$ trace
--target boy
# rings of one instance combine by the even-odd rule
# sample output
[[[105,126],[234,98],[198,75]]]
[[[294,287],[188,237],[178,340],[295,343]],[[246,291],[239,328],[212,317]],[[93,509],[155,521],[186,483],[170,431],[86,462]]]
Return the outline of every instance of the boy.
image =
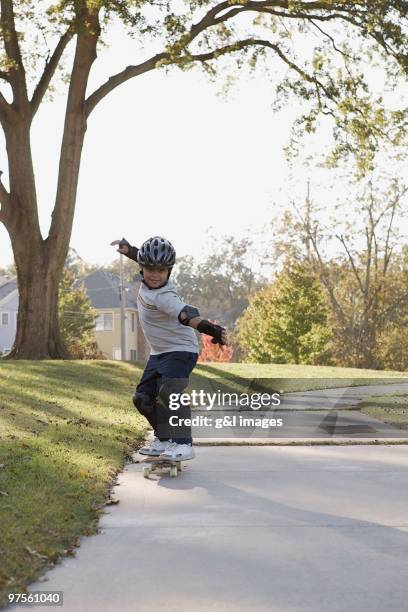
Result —
[[[196,364],[199,352],[199,348],[194,328],[213,337],[212,343],[227,344],[226,329],[200,317],[198,309],[181,300],[169,278],[176,259],[176,253],[171,243],[163,237],[155,236],[145,241],[139,249],[129,244],[125,239],[112,241],[111,245],[119,245],[118,251],[140,264],[142,280],[138,296],[138,310],[140,323],[144,334],[151,348],[150,355],[141,379],[132,398],[137,410],[146,417],[153,429],[155,437],[151,445],[140,450],[142,454],[170,459],[181,460],[191,459],[195,456],[192,444],[191,427],[170,427],[169,417],[175,415],[180,419],[191,418],[190,406],[181,405],[175,412],[169,410],[169,396],[173,393],[181,394],[188,384],[189,376]]]

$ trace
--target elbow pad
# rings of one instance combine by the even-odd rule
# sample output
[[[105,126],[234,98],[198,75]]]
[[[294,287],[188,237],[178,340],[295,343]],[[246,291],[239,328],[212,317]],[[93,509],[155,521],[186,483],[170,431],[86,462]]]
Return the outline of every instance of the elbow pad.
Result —
[[[212,343],[214,344],[218,343],[223,344],[221,337],[221,333],[226,329],[222,327],[207,320],[204,319],[198,324],[197,329],[200,333],[204,333],[213,337]]]
[[[194,318],[199,316],[199,312],[197,308],[189,305],[185,305],[178,315],[178,319],[180,323],[187,326],[189,325],[189,321]],[[184,318],[180,318],[183,312],[186,316]]]

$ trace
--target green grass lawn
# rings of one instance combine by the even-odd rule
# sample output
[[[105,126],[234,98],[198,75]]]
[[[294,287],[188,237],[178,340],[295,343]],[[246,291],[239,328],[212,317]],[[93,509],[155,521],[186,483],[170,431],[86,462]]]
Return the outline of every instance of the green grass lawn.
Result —
[[[122,468],[126,459],[141,442],[145,431],[145,421],[133,407],[131,396],[142,370],[134,364],[105,361],[18,361],[0,363],[0,608],[7,600],[7,591],[24,592],[24,585],[42,573],[44,566],[72,550],[81,535],[95,532],[99,514],[108,497],[115,476]]]
[[[203,388],[214,391],[219,387],[223,392],[246,392],[249,387],[252,392],[261,391],[269,392],[273,391],[290,392],[339,387],[387,383],[392,378],[408,378],[408,372],[368,370],[353,368],[348,368],[321,366],[288,365],[276,364],[204,363],[198,365],[191,378],[190,388]]]
[[[43,573],[45,568],[56,561],[58,557],[72,553],[81,535],[94,533],[103,507],[109,500],[116,474],[122,470],[126,460],[141,444],[146,431],[146,422],[134,409],[131,396],[142,372],[142,364],[103,361],[2,361],[0,367],[0,606],[7,603],[7,592],[24,592],[27,584]],[[406,373],[306,366],[231,364],[199,364],[192,375],[192,386],[202,386],[212,381],[224,380],[228,388],[236,389],[236,379],[262,379],[262,383],[288,391],[338,386],[343,378],[343,385],[376,383],[388,378],[408,377]]]
[[[362,413],[369,415],[385,423],[404,430],[408,430],[408,394],[402,394],[393,396],[373,397],[359,404],[359,407]]]

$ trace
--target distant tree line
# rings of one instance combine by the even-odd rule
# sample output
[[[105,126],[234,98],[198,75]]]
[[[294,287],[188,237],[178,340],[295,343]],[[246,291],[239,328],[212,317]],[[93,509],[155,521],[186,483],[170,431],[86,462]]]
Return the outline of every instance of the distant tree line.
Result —
[[[295,206],[297,215],[287,212],[282,223],[280,241],[275,244],[275,256],[284,258],[283,268],[266,288],[252,296],[249,306],[237,323],[237,339],[244,353],[243,359],[252,362],[303,363],[404,371],[408,368],[408,249],[399,233],[407,189],[400,181],[392,180],[384,192],[369,182],[356,202],[356,210],[344,224],[344,230],[340,232],[338,221],[324,229],[311,202],[307,201],[301,210]],[[337,258],[325,258],[323,248],[328,236],[334,237],[342,247],[342,252]],[[353,245],[362,235],[365,247],[357,249]],[[363,228],[357,227],[360,219],[364,219]]]

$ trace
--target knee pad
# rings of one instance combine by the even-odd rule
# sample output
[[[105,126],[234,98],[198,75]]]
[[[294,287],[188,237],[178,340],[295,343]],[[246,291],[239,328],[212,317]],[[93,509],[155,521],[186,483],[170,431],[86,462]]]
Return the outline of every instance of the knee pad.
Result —
[[[154,413],[154,408],[152,399],[147,393],[134,391],[135,392],[132,398],[133,403],[139,412],[143,415],[150,415]]]
[[[168,378],[163,381],[158,391],[158,400],[162,402],[166,407],[169,405],[169,399],[171,394],[181,394],[188,385],[188,379],[182,378]]]

